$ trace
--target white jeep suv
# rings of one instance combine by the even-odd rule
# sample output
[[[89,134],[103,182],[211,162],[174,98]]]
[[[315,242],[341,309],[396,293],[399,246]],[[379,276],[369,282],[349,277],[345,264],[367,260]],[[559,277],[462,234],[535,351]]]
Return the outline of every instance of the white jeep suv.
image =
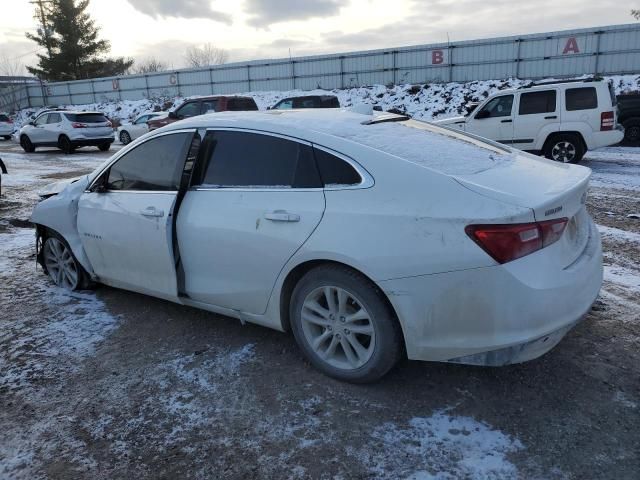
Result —
[[[434,121],[437,125],[457,128],[523,150],[541,154],[556,161],[576,163],[582,159],[586,151],[618,143],[623,139],[623,130],[617,123],[616,97],[609,82],[597,80],[570,81],[541,83],[515,90],[504,90],[489,97],[466,117],[458,117]]]
[[[28,153],[33,153],[38,146],[56,147],[68,154],[73,153],[76,148],[86,146],[96,146],[102,151],[108,151],[114,139],[114,134],[111,122],[101,112],[84,112],[61,110],[49,110],[41,113],[32,121],[21,128],[18,136],[22,148]]]

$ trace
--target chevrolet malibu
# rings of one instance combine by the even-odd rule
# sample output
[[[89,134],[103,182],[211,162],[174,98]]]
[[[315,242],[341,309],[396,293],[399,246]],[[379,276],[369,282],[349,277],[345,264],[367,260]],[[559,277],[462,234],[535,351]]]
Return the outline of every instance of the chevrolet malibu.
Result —
[[[369,382],[379,379],[402,358],[494,366],[533,360],[551,349],[589,310],[602,285],[601,239],[584,206],[590,170],[580,166],[559,164],[466,134],[393,114],[370,115],[329,109],[302,111],[237,112],[198,116],[151,132],[119,151],[92,174],[44,192],[31,217],[37,228],[38,261],[58,287],[82,290],[97,282],[208,310],[283,331],[291,331],[305,356],[322,372],[348,382]]]

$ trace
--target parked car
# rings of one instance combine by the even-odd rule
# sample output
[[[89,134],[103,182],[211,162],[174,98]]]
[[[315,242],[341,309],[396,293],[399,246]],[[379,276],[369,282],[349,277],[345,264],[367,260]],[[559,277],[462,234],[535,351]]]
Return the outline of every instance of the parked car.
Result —
[[[332,95],[310,95],[308,96],[292,97],[286,98],[281,100],[268,109],[284,110],[289,109],[324,108],[340,108],[340,104],[338,98]]]
[[[603,274],[600,236],[584,205],[591,170],[578,166],[560,164],[459,132],[393,114],[365,115],[339,110],[307,110],[291,112],[252,112],[206,115],[173,124],[117,152],[108,163],[64,188],[51,189],[30,216],[37,229],[38,260],[56,285],[77,290],[96,282],[147,294],[284,331],[291,330],[308,360],[326,374],[346,381],[363,382],[379,379],[405,354],[411,359],[498,366],[530,360],[550,350],[588,312],[599,291]]]
[[[36,148],[41,146],[56,147],[68,154],[73,153],[77,148],[87,146],[96,146],[102,151],[108,151],[114,139],[114,134],[111,123],[101,112],[85,112],[66,110],[50,110],[39,113],[35,119],[21,128],[18,135],[20,143],[25,152],[30,153],[34,152]]]
[[[6,140],[10,140],[12,135],[14,131],[14,126],[13,122],[8,115],[4,114],[0,114],[0,136]]]
[[[489,97],[468,116],[434,121],[438,125],[456,128],[533,153],[541,153],[548,158],[561,162],[578,163],[587,151],[618,143],[623,139],[622,127],[617,125],[616,99],[611,85],[604,81],[581,80],[539,84],[515,90],[504,90]]]
[[[617,97],[618,103],[618,120],[624,127],[624,142],[629,145],[638,146],[640,145],[640,94],[626,94]]]
[[[119,126],[117,130],[117,137],[122,144],[126,145],[135,139],[143,135],[149,131],[148,121],[155,118],[163,118],[167,116],[167,112],[155,112],[153,113],[144,113],[137,116],[132,123]]]
[[[259,109],[254,99],[250,97],[216,95],[218,96],[200,97],[188,99],[176,109],[174,111],[170,111],[166,117],[158,118],[148,121],[149,129],[152,130],[162,127],[177,121],[212,112],[235,111],[253,111]]]

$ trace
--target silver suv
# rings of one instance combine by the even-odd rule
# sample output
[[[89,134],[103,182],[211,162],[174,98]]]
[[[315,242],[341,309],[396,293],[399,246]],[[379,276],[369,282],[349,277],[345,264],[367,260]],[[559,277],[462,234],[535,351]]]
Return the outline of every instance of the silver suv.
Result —
[[[83,112],[63,110],[50,110],[42,112],[30,122],[21,128],[19,135],[20,144],[26,153],[33,153],[38,146],[56,147],[68,154],[73,153],[77,147],[96,146],[102,151],[108,151],[114,139],[114,134],[112,124],[101,112]]]

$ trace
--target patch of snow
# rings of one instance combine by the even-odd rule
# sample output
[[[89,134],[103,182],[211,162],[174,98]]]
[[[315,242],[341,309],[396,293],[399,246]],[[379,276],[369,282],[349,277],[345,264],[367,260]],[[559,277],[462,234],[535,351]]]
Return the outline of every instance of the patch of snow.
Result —
[[[627,408],[632,409],[636,409],[638,408],[638,404],[634,401],[630,400],[622,391],[617,391],[615,392],[613,400],[618,403]]]
[[[609,282],[621,287],[635,295],[640,295],[640,272],[617,265],[604,265],[604,281]]]
[[[469,417],[449,415],[444,411],[439,411],[428,417],[412,418],[407,425],[399,425],[395,423],[385,423],[373,431],[371,444],[352,451],[364,464],[369,466],[369,474],[378,479],[426,479],[453,480],[461,478],[488,479],[510,479],[518,477],[517,468],[507,458],[508,454],[523,450],[524,446],[518,439],[494,429],[489,425]]]
[[[598,224],[597,227],[602,237],[612,240],[620,242],[624,242],[635,243],[640,245],[640,233],[637,233],[612,227],[608,227],[603,225]]]

